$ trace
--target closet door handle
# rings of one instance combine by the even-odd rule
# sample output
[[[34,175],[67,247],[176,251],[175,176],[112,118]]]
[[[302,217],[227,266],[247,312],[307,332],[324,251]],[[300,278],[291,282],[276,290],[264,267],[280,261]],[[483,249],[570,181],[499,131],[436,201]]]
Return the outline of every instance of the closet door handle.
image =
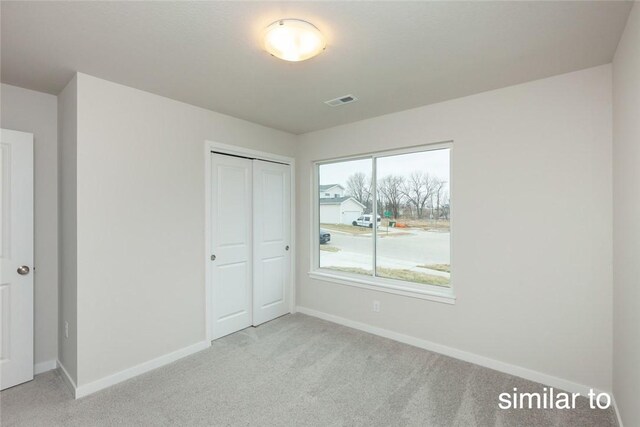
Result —
[[[215,261],[216,259],[216,255],[211,255],[210,259],[212,260],[210,261]]]
[[[286,247],[285,245],[285,250],[288,251],[289,249],[289,245],[287,245]]]

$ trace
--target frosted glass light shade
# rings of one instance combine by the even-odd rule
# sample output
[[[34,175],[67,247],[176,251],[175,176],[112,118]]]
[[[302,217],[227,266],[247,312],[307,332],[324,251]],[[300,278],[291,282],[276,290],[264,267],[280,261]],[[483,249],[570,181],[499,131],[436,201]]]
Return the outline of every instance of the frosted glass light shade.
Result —
[[[321,32],[313,25],[305,21],[294,19],[283,19],[275,22],[268,26],[264,33],[264,46],[265,50],[275,57],[288,61],[294,62],[301,61],[314,57],[325,49],[326,45],[325,39]]]

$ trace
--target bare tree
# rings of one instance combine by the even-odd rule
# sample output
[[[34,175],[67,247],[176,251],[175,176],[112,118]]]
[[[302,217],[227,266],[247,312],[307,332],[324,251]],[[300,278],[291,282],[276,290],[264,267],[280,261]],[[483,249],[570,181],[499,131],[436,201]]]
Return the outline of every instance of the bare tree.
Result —
[[[378,193],[383,196],[383,199],[386,205],[391,211],[394,218],[398,218],[401,206],[404,201],[405,196],[402,190],[405,182],[405,178],[398,175],[388,175],[379,180],[378,187]]]
[[[433,190],[433,182],[428,173],[419,172],[418,170],[411,173],[402,187],[402,192],[407,199],[408,202],[415,207],[417,219],[423,218],[424,209],[427,202],[431,197]]]
[[[368,208],[370,207],[371,197],[371,180],[362,172],[356,172],[348,177],[346,185],[347,185],[347,194],[348,194]]]
[[[435,213],[434,217],[436,221],[440,218],[441,214],[441,208],[445,198],[445,190],[447,182],[438,178],[434,178],[432,181],[433,185],[433,194],[435,199],[435,203],[434,207],[435,209]]]
[[[441,217],[445,220],[449,220],[450,210],[450,204],[448,196],[441,207]]]

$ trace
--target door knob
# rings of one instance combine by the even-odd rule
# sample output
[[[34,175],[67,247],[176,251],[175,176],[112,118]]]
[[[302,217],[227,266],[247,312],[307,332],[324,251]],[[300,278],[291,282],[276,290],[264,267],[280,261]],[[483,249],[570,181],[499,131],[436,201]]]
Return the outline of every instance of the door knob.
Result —
[[[17,269],[18,274],[22,275],[26,275],[30,272],[30,268],[28,266],[24,266],[24,265]]]
[[[210,261],[215,261],[216,259],[216,255],[211,255],[210,259],[212,260]]]
[[[287,251],[289,250],[289,246],[287,245],[285,248],[286,252]]]

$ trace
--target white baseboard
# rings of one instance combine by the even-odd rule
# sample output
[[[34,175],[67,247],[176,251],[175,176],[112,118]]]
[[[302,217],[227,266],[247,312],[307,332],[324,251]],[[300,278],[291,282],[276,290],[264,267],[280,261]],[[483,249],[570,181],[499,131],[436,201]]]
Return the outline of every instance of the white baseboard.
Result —
[[[34,375],[37,375],[57,368],[57,361],[55,360],[51,360],[39,363],[38,363],[34,365]]]
[[[623,424],[620,412],[619,411],[615,398],[612,393],[611,397],[612,401],[612,405],[614,409],[617,418],[618,426],[619,427],[623,427]]]
[[[58,360],[57,363],[58,368],[65,383],[71,392],[72,396],[76,399],[76,390],[77,388],[75,382],[70,375],[62,363]]]
[[[397,341],[478,365],[536,382],[559,389],[574,393],[579,393],[583,396],[587,396],[592,387],[577,383],[529,369],[450,347],[440,344],[385,329],[304,307],[298,306],[296,311],[305,314],[345,326]],[[601,393],[601,391],[593,388],[594,393]],[[612,393],[608,392],[609,395],[613,398]]]
[[[111,375],[76,388],[75,393],[75,398],[77,399],[91,394],[142,374],[158,368],[195,353],[203,350],[211,346],[211,342],[206,340],[151,360],[132,367]]]
[[[77,386],[62,364],[58,360],[58,364],[64,380],[71,390],[74,398],[78,399],[132,378],[163,366],[190,355],[203,350],[211,346],[211,342],[206,340],[137,365],[111,375],[81,386]]]

